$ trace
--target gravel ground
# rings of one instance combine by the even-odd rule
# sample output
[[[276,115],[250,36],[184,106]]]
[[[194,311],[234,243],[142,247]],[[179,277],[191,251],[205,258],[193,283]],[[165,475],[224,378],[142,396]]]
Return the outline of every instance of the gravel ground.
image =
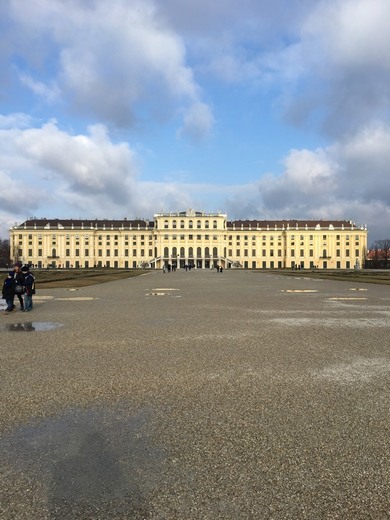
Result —
[[[151,272],[139,277],[74,290],[42,288],[35,297],[33,311],[0,316],[1,350],[0,448],[3,460],[0,477],[0,520],[245,519],[375,520],[390,518],[389,469],[390,292],[387,286],[286,277],[274,274],[228,271],[221,274],[206,270],[178,271],[174,273]]]

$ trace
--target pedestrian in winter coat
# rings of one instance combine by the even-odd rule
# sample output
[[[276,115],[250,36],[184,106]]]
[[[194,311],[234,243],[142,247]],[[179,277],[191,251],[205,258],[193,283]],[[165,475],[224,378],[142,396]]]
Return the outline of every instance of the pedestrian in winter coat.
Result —
[[[21,270],[22,266],[21,262],[17,261],[14,265],[14,270],[15,292],[17,298],[18,298],[20,305],[20,310],[23,311],[24,309],[24,305],[22,291],[22,285],[23,275]]]
[[[28,264],[22,266],[22,284],[24,296],[24,312],[32,311],[33,305],[32,296],[35,292],[34,283],[35,283],[35,279],[34,275],[30,272]]]
[[[15,288],[14,275],[14,271],[9,272],[7,277],[4,281],[2,289],[2,297],[6,300],[7,306],[5,312],[8,313],[13,311],[15,307],[14,302]]]

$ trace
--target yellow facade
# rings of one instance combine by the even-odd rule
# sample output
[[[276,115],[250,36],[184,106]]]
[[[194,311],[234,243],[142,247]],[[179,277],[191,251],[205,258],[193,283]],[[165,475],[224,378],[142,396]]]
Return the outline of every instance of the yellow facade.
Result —
[[[357,226],[350,221],[330,220],[244,220],[228,221],[226,214],[189,211],[180,212],[156,213],[153,220],[110,220],[30,219],[10,229],[11,258],[42,268],[50,266],[63,268],[92,267],[135,268],[144,267],[161,268],[165,265],[181,267],[188,265],[198,268],[210,268],[218,265],[226,268],[275,269],[291,268],[346,269],[358,268],[363,265],[367,247],[367,228]]]

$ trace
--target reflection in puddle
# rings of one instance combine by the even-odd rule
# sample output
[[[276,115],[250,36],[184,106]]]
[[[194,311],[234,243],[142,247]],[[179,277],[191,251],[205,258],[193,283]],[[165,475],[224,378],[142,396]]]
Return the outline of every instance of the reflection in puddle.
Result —
[[[63,326],[63,324],[51,322],[26,322],[22,323],[5,324],[5,329],[12,332],[15,331],[27,332],[34,331],[46,331],[54,329]]]

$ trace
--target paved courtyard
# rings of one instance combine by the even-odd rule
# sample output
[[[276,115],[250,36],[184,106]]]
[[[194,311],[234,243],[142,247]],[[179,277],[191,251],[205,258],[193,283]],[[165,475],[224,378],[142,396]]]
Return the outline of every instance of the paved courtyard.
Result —
[[[1,346],[0,451],[2,455],[0,482],[0,520],[235,519],[327,519],[376,520],[390,518],[389,382],[390,378],[390,290],[388,286],[308,279],[241,271],[179,270],[174,273],[148,272],[138,277],[75,290],[37,288],[33,312],[0,316]]]

